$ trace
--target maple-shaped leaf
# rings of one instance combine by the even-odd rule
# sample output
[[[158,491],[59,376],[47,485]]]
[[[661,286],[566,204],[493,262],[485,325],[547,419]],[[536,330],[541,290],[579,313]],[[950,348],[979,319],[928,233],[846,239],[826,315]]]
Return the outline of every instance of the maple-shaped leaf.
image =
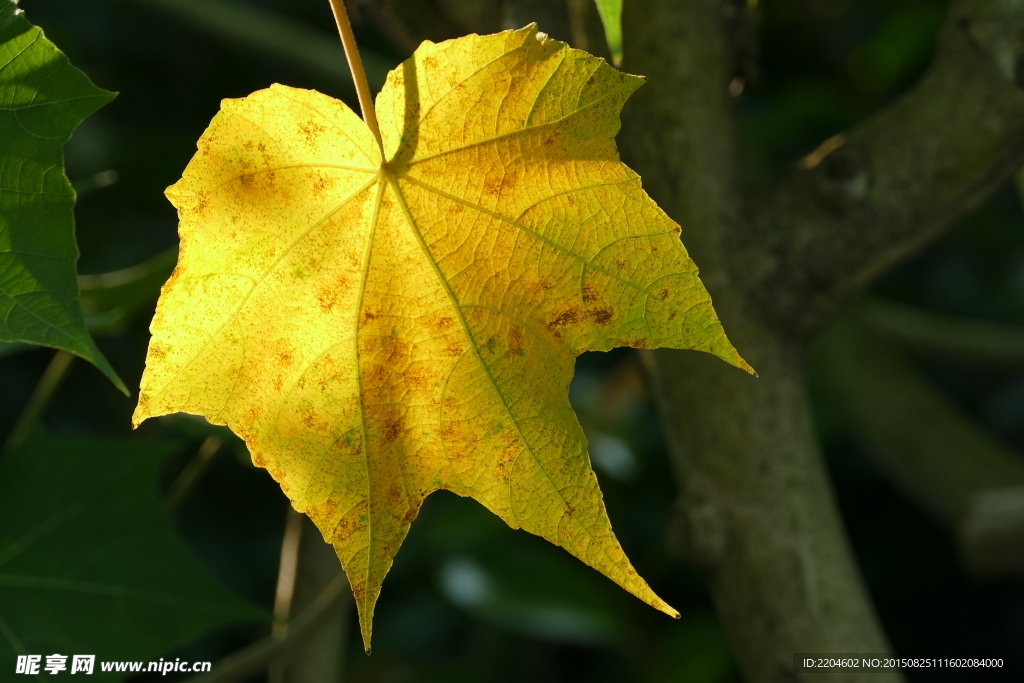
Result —
[[[344,103],[318,93],[276,85],[239,100],[225,100],[182,178],[166,192],[179,211],[181,248],[178,267],[161,292],[135,422],[177,410],[200,414],[245,438],[256,464],[269,470],[298,510],[306,512],[335,547],[355,592],[365,643],[369,645],[373,607],[386,573],[425,497],[439,488],[474,498],[506,521],[563,547],[646,602],[675,616],[633,569],[613,534],[580,427],[567,399],[576,355],[619,346],[697,348],[749,369],[729,343],[679,236],[680,230],[641,189],[640,178],[620,161],[613,141],[622,104],[644,79],[619,72],[598,59],[528,28],[421,45],[388,79],[376,102],[385,159],[368,128]]]

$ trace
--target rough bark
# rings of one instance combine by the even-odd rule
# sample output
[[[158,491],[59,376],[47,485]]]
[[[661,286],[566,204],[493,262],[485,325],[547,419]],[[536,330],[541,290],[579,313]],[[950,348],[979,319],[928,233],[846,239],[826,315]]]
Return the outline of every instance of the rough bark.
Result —
[[[681,556],[704,569],[718,612],[728,627],[746,681],[794,681],[794,653],[885,652],[889,649],[860,578],[839,517],[811,425],[804,390],[801,343],[783,329],[763,322],[747,292],[746,273],[735,267],[732,240],[747,213],[728,89],[735,50],[729,39],[741,9],[731,3],[703,0],[688,3],[654,2],[626,12],[631,60],[627,68],[650,77],[627,114],[621,140],[627,159],[643,176],[646,190],[684,227],[683,239],[695,258],[730,337],[761,376],[750,377],[700,353],[660,351],[646,355],[679,480],[680,496],[672,543]],[[821,680],[852,681],[861,678],[854,674],[832,674]],[[899,681],[898,675],[872,674],[877,681]]]
[[[917,85],[893,104],[836,141],[846,141],[811,168],[794,173],[766,190],[734,235],[735,263],[746,272],[744,287],[762,312],[791,333],[814,334],[837,315],[867,284],[941,234],[1002,186],[1024,159],[1024,7],[1018,0],[968,0],[952,3],[933,64]]]

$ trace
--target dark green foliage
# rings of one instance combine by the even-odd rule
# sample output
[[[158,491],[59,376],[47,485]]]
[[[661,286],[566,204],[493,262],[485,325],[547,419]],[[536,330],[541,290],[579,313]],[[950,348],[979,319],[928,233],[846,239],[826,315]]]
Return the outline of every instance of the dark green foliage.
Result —
[[[157,475],[160,464],[174,446],[125,440],[61,439],[38,437],[0,459],[0,663],[0,678],[14,671],[15,654],[95,654],[98,660],[151,660],[211,629],[232,621],[265,617],[263,613],[231,594],[194,559],[178,537],[158,498]]]
[[[72,66],[64,55],[21,15],[15,4],[0,0],[0,209],[0,342],[27,342],[63,349],[85,358],[101,369],[122,391],[128,391],[89,336],[77,298],[76,265],[78,254],[74,236],[73,206],[76,196],[63,171],[63,145],[81,121],[115,96],[94,86],[84,74]]]

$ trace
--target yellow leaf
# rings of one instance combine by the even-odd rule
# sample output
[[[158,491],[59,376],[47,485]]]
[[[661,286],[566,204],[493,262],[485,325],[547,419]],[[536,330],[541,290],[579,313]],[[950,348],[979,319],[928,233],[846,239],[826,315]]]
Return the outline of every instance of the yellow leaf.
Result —
[[[344,103],[316,92],[277,86],[223,103],[180,181],[166,192],[180,213],[180,264],[161,292],[135,421],[178,411],[203,415],[244,437],[257,465],[267,468],[299,511],[306,512],[335,547],[355,593],[365,642],[369,646],[373,608],[385,575],[425,497],[438,488],[473,497],[507,522],[556,543],[656,608],[677,616],[636,573],[615,539],[567,391],[577,354],[620,346],[698,348],[749,370],[728,341],[673,223],[642,190],[639,177],[619,161],[614,141],[621,105],[644,79],[619,72],[597,58],[552,40],[530,28],[423,45],[390,75],[376,102],[386,162],[366,125]]]

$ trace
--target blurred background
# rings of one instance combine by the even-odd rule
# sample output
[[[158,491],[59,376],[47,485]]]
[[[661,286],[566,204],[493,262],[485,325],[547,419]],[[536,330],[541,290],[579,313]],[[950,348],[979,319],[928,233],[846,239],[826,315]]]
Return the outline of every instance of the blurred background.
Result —
[[[999,539],[1024,511],[1012,495],[977,497],[978,490],[1024,484],[1024,218],[1017,188],[1010,185],[958,227],[882,280],[812,353],[810,377],[818,428],[860,567],[896,652],[902,656],[995,656],[1007,661],[995,672],[907,672],[909,681],[1018,681],[1024,676],[1024,560]],[[590,441],[591,454],[617,534],[637,569],[684,618],[676,622],[650,609],[556,547],[506,526],[475,503],[441,491],[428,500],[385,583],[377,612],[372,657],[363,654],[350,603],[346,603],[344,680],[365,683],[620,681],[723,683],[740,680],[699,573],[672,558],[664,542],[675,489],[659,426],[634,353],[623,350],[581,356],[570,396]],[[158,287],[174,265],[177,217],[161,192],[179,177],[222,98],[242,97],[275,82],[320,90],[357,106],[326,0],[21,0],[22,10],[98,85],[120,95],[78,129],[66,149],[68,175],[80,194],[76,214],[84,306],[101,349],[130,387],[139,386]],[[929,62],[946,5],[938,0],[762,0],[760,76],[733,85],[751,172],[764,180],[790,170],[823,142],[877,110],[912,85]],[[172,503],[173,524],[192,554],[235,594],[268,612],[272,611],[287,504],[278,487],[230,435],[186,418],[151,420],[133,434],[129,419],[134,406],[91,366],[77,361],[67,369],[42,414],[41,425],[49,435],[107,437],[168,442],[172,453],[162,462],[159,486]],[[423,0],[417,13],[396,16],[382,0],[349,3],[373,87],[415,47],[411,34],[453,38],[460,30],[442,10],[453,1]],[[3,347],[0,359],[0,436],[10,433],[55,355],[50,349]],[[257,619],[218,628],[168,656],[214,661],[269,634],[271,622]],[[574,37],[563,15],[540,29],[566,41]],[[937,470],[914,453],[942,461]]]

